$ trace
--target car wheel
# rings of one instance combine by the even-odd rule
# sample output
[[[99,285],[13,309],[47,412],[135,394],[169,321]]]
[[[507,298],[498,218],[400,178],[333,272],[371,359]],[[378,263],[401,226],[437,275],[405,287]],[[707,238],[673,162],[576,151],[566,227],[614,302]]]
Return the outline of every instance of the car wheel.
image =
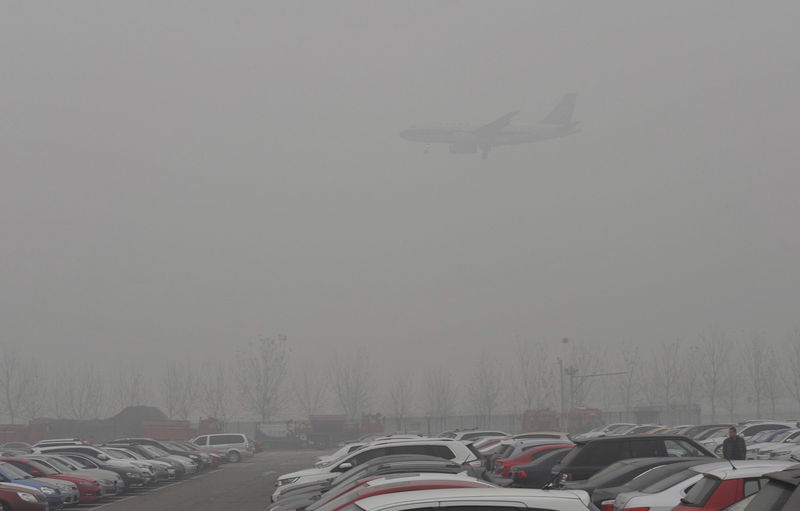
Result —
[[[231,451],[228,455],[228,457],[229,461],[233,463],[237,463],[241,461],[241,454],[237,451]]]

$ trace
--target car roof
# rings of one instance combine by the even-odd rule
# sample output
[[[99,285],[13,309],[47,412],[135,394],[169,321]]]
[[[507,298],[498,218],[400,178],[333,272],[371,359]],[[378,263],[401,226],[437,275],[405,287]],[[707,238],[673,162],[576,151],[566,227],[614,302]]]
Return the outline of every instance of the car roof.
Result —
[[[464,472],[456,474],[444,473],[432,473],[418,472],[416,473],[403,473],[391,475],[381,476],[366,482],[364,486],[371,487],[379,486],[391,483],[417,482],[422,481],[480,481],[473,477],[469,476]],[[488,485],[492,484],[485,481],[481,481]]]
[[[729,461],[718,462],[694,466],[691,470],[722,480],[729,479],[738,479],[748,477],[759,477],[769,472],[783,469],[793,465],[793,462],[774,460],[734,460],[733,467]]]
[[[556,502],[567,500],[576,500],[587,506],[590,501],[587,493],[582,491],[564,490],[557,491],[490,487],[491,488],[472,488],[442,489],[391,493],[369,497],[355,502],[358,506],[366,511],[371,511],[386,507],[404,504],[465,500],[473,504],[482,501],[489,503],[499,502],[532,503],[538,507],[546,507]]]
[[[800,465],[795,464],[783,470],[765,474],[768,478],[796,486],[800,485]]]
[[[694,443],[697,443],[693,440],[683,435],[663,435],[641,434],[634,435],[627,435],[591,438],[574,441],[578,446],[591,443],[628,441],[638,439],[651,439],[664,440],[675,439],[687,441]]]

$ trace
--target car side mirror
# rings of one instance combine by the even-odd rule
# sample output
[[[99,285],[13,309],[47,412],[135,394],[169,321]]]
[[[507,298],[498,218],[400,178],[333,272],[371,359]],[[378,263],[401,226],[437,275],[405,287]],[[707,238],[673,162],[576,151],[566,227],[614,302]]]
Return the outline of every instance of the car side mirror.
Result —
[[[347,462],[341,464],[336,468],[341,471],[346,471],[354,467],[353,466],[351,463]]]

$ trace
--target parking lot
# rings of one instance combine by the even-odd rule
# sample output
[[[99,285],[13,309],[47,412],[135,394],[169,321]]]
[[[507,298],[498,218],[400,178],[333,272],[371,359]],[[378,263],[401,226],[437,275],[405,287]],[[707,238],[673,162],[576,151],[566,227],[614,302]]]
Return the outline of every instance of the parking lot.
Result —
[[[294,451],[292,452],[265,452],[257,454],[254,458],[236,464],[228,463],[218,469],[200,474],[183,480],[148,489],[134,489],[118,497],[112,497],[96,504],[82,505],[72,509],[83,511],[105,510],[112,511],[181,511],[213,509],[235,509],[239,511],[263,511],[268,505],[277,475],[310,466],[320,453],[316,451]]]

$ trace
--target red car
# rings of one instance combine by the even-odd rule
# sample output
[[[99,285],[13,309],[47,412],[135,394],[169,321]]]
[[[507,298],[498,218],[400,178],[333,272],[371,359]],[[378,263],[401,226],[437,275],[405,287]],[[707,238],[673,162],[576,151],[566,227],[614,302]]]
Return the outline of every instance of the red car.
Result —
[[[48,505],[46,497],[41,493],[31,487],[10,483],[0,483],[0,500],[4,505],[3,509],[9,509],[15,511],[47,511]]]
[[[492,484],[472,478],[456,474],[452,475],[446,474],[406,474],[402,477],[383,477],[374,479],[356,487],[332,500],[315,508],[315,511],[338,511],[358,500],[377,495],[399,492],[435,489],[458,488],[478,488],[495,487]]]
[[[730,470],[721,477],[708,473],[690,489],[673,511],[719,511],[759,491],[762,485],[762,478],[763,474],[772,469],[762,469],[758,472],[737,477],[736,471]],[[748,468],[744,468],[739,471],[744,472]]]
[[[18,468],[35,477],[44,477],[64,480],[76,484],[79,492],[79,501],[81,504],[100,500],[103,496],[100,482],[92,478],[59,472],[34,460],[23,458],[0,458],[0,460],[8,463]]]
[[[503,478],[511,478],[511,468],[515,466],[527,465],[532,463],[537,458],[555,449],[573,448],[575,444],[547,444],[545,445],[536,446],[514,458],[499,459],[495,461],[495,468],[494,473]]]

